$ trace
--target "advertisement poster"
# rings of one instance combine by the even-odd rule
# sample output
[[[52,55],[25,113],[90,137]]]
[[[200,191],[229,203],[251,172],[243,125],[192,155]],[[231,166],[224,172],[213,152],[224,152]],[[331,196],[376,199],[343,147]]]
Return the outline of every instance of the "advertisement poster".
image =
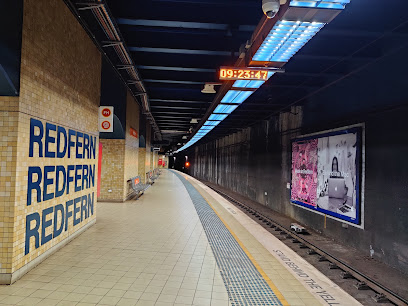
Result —
[[[301,139],[297,139],[292,142],[292,179],[291,202],[337,218],[357,224],[360,224],[360,207],[359,198],[360,186],[359,181],[360,173],[361,145],[361,127],[309,137]]]
[[[318,149],[318,139],[312,139],[293,143],[292,144],[292,167],[293,171],[292,176],[292,187],[291,194],[293,200],[300,201],[311,206],[316,207],[317,203],[317,171]]]

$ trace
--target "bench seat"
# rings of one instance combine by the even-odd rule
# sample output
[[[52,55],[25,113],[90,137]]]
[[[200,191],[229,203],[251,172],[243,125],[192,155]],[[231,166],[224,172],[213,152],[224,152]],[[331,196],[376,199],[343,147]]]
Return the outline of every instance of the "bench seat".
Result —
[[[140,195],[141,195],[152,185],[148,184],[143,184],[141,179],[140,176],[137,176],[130,179],[130,185],[132,189],[136,194],[136,199],[138,199]]]

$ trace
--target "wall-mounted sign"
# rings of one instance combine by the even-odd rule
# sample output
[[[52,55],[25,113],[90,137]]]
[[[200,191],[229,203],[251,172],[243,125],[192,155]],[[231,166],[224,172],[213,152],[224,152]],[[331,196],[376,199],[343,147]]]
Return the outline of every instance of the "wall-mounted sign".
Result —
[[[25,255],[61,235],[65,235],[78,225],[85,223],[87,219],[94,215],[96,166],[97,140],[96,136],[50,123],[31,118],[29,132],[29,159],[34,158],[32,166],[28,166],[26,204],[28,213],[25,222]]]
[[[129,132],[132,137],[138,138],[138,134],[137,130],[136,130],[132,128],[130,128]]]
[[[113,132],[113,119],[114,107],[110,106],[100,106],[99,109],[99,132]]]
[[[292,178],[291,201],[295,204],[302,206],[317,212],[359,225],[361,222],[361,191],[360,187],[362,151],[362,127],[354,127],[354,128],[296,139],[292,143]]]
[[[235,67],[221,67],[219,73],[219,79],[222,80],[261,80],[265,81],[268,80],[268,72],[270,72],[266,69],[258,68],[251,68],[243,67],[239,68]]]

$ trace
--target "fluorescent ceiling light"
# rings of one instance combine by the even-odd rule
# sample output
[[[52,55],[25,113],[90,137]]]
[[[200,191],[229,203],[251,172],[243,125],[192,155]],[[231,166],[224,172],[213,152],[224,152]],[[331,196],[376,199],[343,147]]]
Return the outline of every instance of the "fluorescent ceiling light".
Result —
[[[210,131],[214,128],[216,127],[214,126],[204,126],[202,127],[201,127],[199,131],[206,132],[206,133]]]
[[[221,121],[225,119],[228,115],[213,114],[207,119],[210,120],[216,120]]]
[[[244,88],[249,84],[250,80],[237,80],[233,85],[233,87],[239,87]]]
[[[214,111],[214,113],[223,114],[229,114],[235,110],[238,106],[239,105],[229,105],[219,104]]]
[[[240,104],[245,101],[248,97],[254,93],[254,91],[243,91],[234,99],[233,103],[237,103]]]
[[[221,99],[221,103],[234,103],[239,104],[245,101],[254,91],[245,91],[233,90],[229,90],[222,100]]]
[[[222,121],[206,121],[204,124],[204,126],[216,126]]]
[[[325,23],[317,22],[304,22],[300,21],[278,20],[253,57],[251,61],[266,62],[280,62],[284,63],[288,61],[315,35],[324,27]],[[179,152],[193,145],[208,133],[231,113],[253,93],[266,82],[262,80],[236,80],[233,85],[231,90],[228,91],[208,119],[200,129],[188,143],[178,150]],[[289,6],[298,7],[324,9],[343,9],[352,0],[292,0]],[[274,71],[268,72],[268,79],[274,75]],[[253,91],[249,90],[238,90],[244,88],[253,89]]]
[[[284,21],[278,21],[272,29],[254,56],[252,60],[255,61],[278,62],[286,62],[298,52],[325,24],[317,22]]]
[[[238,80],[233,84],[233,88],[246,88],[257,89],[262,86],[265,82],[266,81],[251,80],[253,81],[247,80]]]
[[[291,1],[290,6],[299,7],[315,8],[336,9],[344,9],[347,4],[350,3],[350,0],[294,0],[296,1]]]
[[[237,97],[240,92],[241,91],[233,90],[229,90],[221,101],[221,103],[232,103],[233,100]]]

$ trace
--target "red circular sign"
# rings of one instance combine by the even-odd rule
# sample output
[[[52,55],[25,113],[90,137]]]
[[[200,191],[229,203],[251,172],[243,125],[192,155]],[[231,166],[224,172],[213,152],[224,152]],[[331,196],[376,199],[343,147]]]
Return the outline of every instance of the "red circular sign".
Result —
[[[109,117],[111,114],[111,110],[107,108],[104,108],[102,111],[102,116],[107,117]]]
[[[106,121],[105,121],[103,122],[102,123],[102,127],[104,130],[108,130],[109,129],[111,125],[110,122]]]

